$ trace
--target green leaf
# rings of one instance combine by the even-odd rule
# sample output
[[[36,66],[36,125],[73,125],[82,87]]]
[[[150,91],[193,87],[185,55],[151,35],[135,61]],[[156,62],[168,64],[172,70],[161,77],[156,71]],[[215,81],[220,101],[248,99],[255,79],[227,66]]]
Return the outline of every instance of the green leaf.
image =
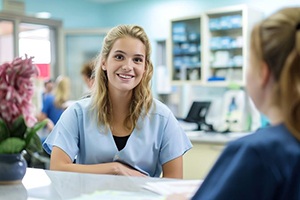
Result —
[[[9,137],[9,130],[5,122],[1,119],[0,120],[0,142],[1,142],[7,138]]]
[[[11,128],[10,126],[11,137],[18,137],[22,139],[23,139],[27,128],[24,118],[21,114],[12,124]]]
[[[42,128],[47,124],[47,121],[45,120],[37,123],[32,127],[27,129],[27,132],[25,138],[26,147],[24,148],[31,150],[40,151],[42,150],[41,141],[38,135],[37,136],[37,131]]]
[[[13,137],[9,138],[8,138],[0,143],[0,154],[8,153],[9,154],[20,153],[25,147],[25,141],[19,138]]]
[[[47,123],[47,120],[42,120],[44,121],[38,122],[32,127],[34,131],[35,132],[36,132],[42,128],[44,128]]]
[[[33,135],[29,143],[25,149],[29,152],[42,152],[43,150],[41,141],[40,137],[36,134],[33,134]]]

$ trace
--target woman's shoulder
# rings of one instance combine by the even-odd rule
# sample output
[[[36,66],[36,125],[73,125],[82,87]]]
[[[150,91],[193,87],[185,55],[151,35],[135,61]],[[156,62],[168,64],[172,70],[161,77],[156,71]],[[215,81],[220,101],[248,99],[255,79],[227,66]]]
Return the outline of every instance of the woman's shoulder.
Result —
[[[259,129],[252,134],[250,134],[246,136],[236,140],[229,144],[233,147],[239,147],[250,148],[258,151],[259,152],[274,152],[274,150],[279,148],[282,151],[288,150],[287,148],[293,147],[294,149],[300,153],[300,144],[298,140],[294,137],[284,124],[280,124],[278,125],[272,126]]]
[[[82,99],[74,101],[69,102],[68,107],[68,109],[75,110],[88,110],[90,106],[90,102],[91,102],[90,98],[86,98]]]
[[[150,114],[155,114],[165,116],[170,116],[168,115],[172,112],[171,111],[168,106],[157,99],[154,98],[153,101],[152,106],[150,112]]]
[[[53,101],[55,97],[52,93],[48,93],[50,94],[46,94],[43,96],[43,100],[46,101]]]

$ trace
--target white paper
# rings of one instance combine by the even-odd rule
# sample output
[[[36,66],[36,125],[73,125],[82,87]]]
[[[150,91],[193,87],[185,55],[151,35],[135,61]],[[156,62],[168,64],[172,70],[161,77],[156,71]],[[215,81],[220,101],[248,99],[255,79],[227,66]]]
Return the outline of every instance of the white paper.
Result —
[[[153,195],[138,193],[139,192],[120,191],[109,190],[105,190],[103,191],[96,191],[90,194],[84,194],[71,200],[97,200],[101,199],[110,200],[164,200],[165,198],[166,197]]]
[[[200,186],[202,184],[203,180],[179,180],[177,181],[166,181],[152,182],[148,182],[142,187],[144,188],[151,191],[161,195],[166,196],[173,194],[185,194],[183,195],[189,198],[193,196]]]

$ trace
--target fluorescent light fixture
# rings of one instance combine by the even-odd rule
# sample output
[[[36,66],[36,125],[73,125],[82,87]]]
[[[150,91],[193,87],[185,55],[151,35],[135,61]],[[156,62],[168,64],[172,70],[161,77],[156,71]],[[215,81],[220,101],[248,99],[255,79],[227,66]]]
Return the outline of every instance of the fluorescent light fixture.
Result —
[[[35,16],[39,18],[42,18],[47,19],[51,17],[51,13],[47,12],[38,12],[40,13],[36,13]]]

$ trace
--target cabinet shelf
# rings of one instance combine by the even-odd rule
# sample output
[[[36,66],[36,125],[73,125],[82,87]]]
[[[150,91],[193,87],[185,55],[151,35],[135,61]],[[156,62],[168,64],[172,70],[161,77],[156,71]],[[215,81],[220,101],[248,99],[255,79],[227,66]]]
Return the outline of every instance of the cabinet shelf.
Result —
[[[201,51],[196,51],[198,52],[192,52],[178,53],[174,53],[174,57],[189,56],[198,56],[199,58],[200,52]]]
[[[212,51],[241,51],[244,49],[241,47],[237,47],[235,48],[223,48],[209,49]]]
[[[211,66],[212,71],[213,70],[224,69],[233,69],[233,70],[237,69],[241,70],[239,69],[243,68],[243,66]]]
[[[175,66],[174,70],[179,70],[183,69],[183,68],[187,70],[192,69],[196,69],[201,68],[201,65],[186,65],[184,66]]]
[[[242,31],[242,27],[238,27],[236,28],[232,28],[218,29],[211,29],[209,30],[213,33],[227,33],[238,32]]]
[[[185,43],[193,43],[200,44],[200,41],[199,40],[193,41],[192,40],[180,41],[173,40],[173,43],[177,44],[176,43],[180,44]]]

